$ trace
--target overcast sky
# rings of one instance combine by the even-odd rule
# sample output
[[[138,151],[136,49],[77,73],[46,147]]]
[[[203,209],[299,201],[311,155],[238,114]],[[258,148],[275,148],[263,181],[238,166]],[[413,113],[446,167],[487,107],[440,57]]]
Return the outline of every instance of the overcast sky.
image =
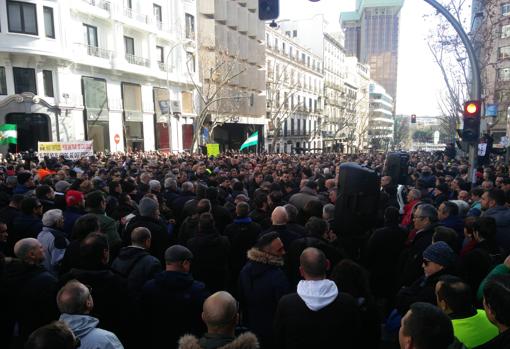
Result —
[[[441,79],[439,69],[435,64],[425,41],[430,25],[423,17],[424,14],[432,13],[433,9],[422,0],[406,0],[401,12],[400,27],[397,101],[396,113],[406,115],[415,114],[419,116],[435,116],[439,114],[438,97],[444,85]],[[322,0],[316,3],[305,0],[280,0],[280,19],[295,19],[311,17],[316,14],[323,14],[328,21],[331,31],[340,31],[339,20],[339,12],[354,10],[356,0]]]

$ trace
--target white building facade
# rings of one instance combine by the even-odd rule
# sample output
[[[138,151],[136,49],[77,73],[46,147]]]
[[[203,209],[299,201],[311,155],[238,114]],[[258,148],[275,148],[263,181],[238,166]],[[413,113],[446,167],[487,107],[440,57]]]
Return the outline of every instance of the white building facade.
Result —
[[[266,94],[267,98],[266,113],[268,121],[268,128],[266,146],[266,150],[270,152],[318,152],[322,147],[322,137],[321,122],[323,107],[323,92],[322,58],[302,46],[287,33],[270,28],[266,28]]]
[[[368,133],[369,143],[373,149],[380,150],[387,150],[393,141],[394,124],[393,107],[394,103],[392,98],[381,85],[373,81],[370,84],[369,127]]]
[[[18,1],[0,0],[0,123],[16,123],[18,127],[18,147],[22,150],[37,147],[37,141],[60,141],[93,140],[95,151],[153,150],[178,151],[189,149],[195,113],[194,106],[195,95],[192,79],[197,80],[196,29],[196,5],[194,0],[155,0],[148,2],[141,0],[107,1],[99,0]]]

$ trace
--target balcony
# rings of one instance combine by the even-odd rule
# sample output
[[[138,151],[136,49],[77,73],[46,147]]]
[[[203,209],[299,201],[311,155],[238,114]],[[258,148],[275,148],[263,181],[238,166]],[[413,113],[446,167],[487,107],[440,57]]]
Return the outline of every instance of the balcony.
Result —
[[[149,67],[150,67],[150,63],[149,59],[129,54],[125,54],[125,57],[128,62],[128,63],[142,66]]]
[[[100,0],[81,0],[84,2],[90,5],[100,8],[109,12],[111,11],[111,5],[110,1]]]
[[[147,24],[151,24],[151,19],[149,16],[133,11],[133,9],[126,7],[125,8],[124,6],[123,11],[124,16],[142,23]]]
[[[113,51],[98,47],[92,46],[85,44],[76,44],[80,51],[86,53],[87,55],[105,59],[110,59],[112,58],[114,53]]]

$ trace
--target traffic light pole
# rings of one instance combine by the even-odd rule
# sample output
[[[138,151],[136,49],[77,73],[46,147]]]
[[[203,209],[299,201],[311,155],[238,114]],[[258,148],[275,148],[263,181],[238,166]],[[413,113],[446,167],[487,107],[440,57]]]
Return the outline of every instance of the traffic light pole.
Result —
[[[471,69],[471,79],[470,98],[474,100],[481,100],[481,85],[480,70],[477,58],[476,57],[476,53],[468,36],[462,26],[448,10],[435,0],[423,0],[433,7],[448,20],[458,34],[466,49]],[[469,151],[468,151],[470,167],[469,172],[469,176],[471,183],[475,183],[476,179],[475,174],[476,174],[477,150],[478,142],[469,142]]]

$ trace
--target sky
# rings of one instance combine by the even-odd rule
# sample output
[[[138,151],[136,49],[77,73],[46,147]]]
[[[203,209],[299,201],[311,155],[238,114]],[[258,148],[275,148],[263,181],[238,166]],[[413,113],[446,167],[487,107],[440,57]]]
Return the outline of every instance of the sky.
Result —
[[[432,24],[422,16],[433,13],[432,7],[421,0],[406,0],[401,11],[400,22],[399,53],[396,114],[427,116],[439,116],[438,98],[444,86],[438,66],[434,62],[425,40]],[[329,31],[340,31],[339,14],[343,11],[351,11],[355,9],[355,0],[322,0],[318,2],[311,2],[307,0],[280,0],[280,19],[292,19],[309,18],[316,14],[323,14],[329,24]]]

